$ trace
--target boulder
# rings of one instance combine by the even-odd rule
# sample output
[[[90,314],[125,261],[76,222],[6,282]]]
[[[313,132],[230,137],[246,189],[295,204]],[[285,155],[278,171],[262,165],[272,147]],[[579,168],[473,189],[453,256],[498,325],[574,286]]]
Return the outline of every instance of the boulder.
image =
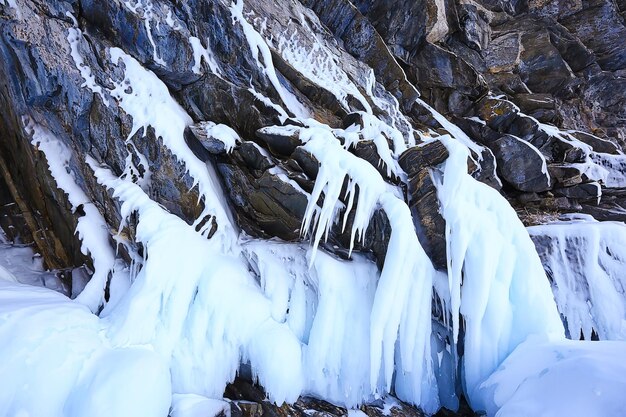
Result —
[[[442,142],[438,140],[432,140],[421,145],[412,147],[405,151],[400,157],[398,161],[401,168],[410,176],[417,175],[424,168],[437,166],[448,158],[449,154],[448,150]]]
[[[421,244],[436,268],[443,270],[447,269],[445,230],[445,221],[440,214],[436,188],[433,184],[429,168],[439,165],[447,159],[449,155],[448,151],[441,141],[433,140],[422,145],[413,147],[404,152],[399,159],[400,167],[409,175],[408,184],[408,203],[411,210],[415,227]]]
[[[517,117],[518,111],[515,105],[508,101],[495,98],[484,97],[476,105],[476,112],[479,118],[485,122],[487,126],[496,131],[504,133]]]
[[[494,154],[497,161],[497,168],[499,176],[516,189],[520,191],[529,192],[541,192],[549,190],[552,185],[545,160],[538,150],[528,143],[512,135],[505,135],[493,143],[490,147]]]
[[[483,52],[484,59],[490,73],[510,72],[518,66],[520,62],[520,56],[522,49],[519,33],[514,32],[502,34],[493,38]]]
[[[586,183],[574,185],[569,187],[558,188],[554,188],[552,192],[556,195],[561,196],[581,201],[599,201],[602,194],[601,186],[596,182],[589,182],[591,183]]]
[[[414,224],[420,243],[436,268],[440,270],[447,270],[445,227],[446,223],[440,212],[436,188],[433,184],[429,169],[425,167],[414,175],[410,177],[408,184],[409,205],[411,209]]]
[[[583,182],[582,177],[582,173],[580,169],[574,166],[569,165],[565,164],[549,164],[548,169],[549,173],[556,185],[563,187],[568,187],[579,184]]]
[[[258,129],[256,135],[272,153],[278,156],[289,156],[294,152],[296,148],[302,144],[299,138],[299,129],[295,128],[288,134],[285,133],[284,129],[275,129],[271,127]]]
[[[610,140],[601,138],[597,136],[588,133],[577,131],[572,132],[572,134],[575,138],[591,146],[595,152],[612,154],[616,155],[621,153],[618,146]]]
[[[386,163],[380,158],[377,147],[373,141],[369,140],[363,140],[356,143],[350,150],[352,153],[360,158],[365,160],[371,164],[379,173],[383,178],[389,182],[399,184],[399,179],[393,173],[389,171]]]
[[[255,145],[249,142],[243,142],[240,148],[233,151],[230,155],[222,156],[218,161],[218,170],[223,179],[226,191],[237,218],[237,222],[244,231],[251,236],[263,238],[278,237],[287,241],[300,240],[300,229],[308,201],[307,195],[296,185],[287,180],[285,176],[280,176],[273,163],[259,151]]]

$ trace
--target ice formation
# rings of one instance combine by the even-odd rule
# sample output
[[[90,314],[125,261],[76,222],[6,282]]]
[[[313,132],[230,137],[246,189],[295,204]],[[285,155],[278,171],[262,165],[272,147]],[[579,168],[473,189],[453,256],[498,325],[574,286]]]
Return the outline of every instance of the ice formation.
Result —
[[[319,36],[315,37],[312,48],[305,48],[299,45],[299,34],[303,32],[313,34],[312,30],[300,31],[296,29],[291,34],[278,38],[277,50],[286,61],[309,79],[333,94],[341,104],[345,110],[349,111],[348,97],[351,96],[357,100],[366,112],[372,113],[371,106],[357,87],[337,63],[335,58],[325,45],[325,40]],[[308,28],[307,19],[302,16],[296,27],[303,25]]]
[[[97,312],[104,302],[104,290],[109,275],[114,269],[116,263],[114,250],[109,243],[110,236],[108,226],[105,220],[98,209],[75,181],[71,171],[68,171],[72,154],[71,150],[58,140],[45,128],[36,124],[32,120],[24,118],[26,129],[32,131],[32,144],[42,151],[46,157],[49,169],[59,189],[66,193],[74,213],[81,206],[85,215],[78,218],[76,231],[82,242],[82,252],[91,256],[94,266],[94,274],[85,288],[76,299],[90,308],[93,312]]]
[[[98,85],[93,75],[90,67],[85,62],[78,49],[80,42],[84,40],[82,31],[76,27],[68,29],[68,34],[67,39],[70,46],[70,53],[77,69],[79,70],[84,81],[81,87],[87,87],[95,94],[99,95],[106,106],[109,105],[108,99],[104,95],[102,87]],[[67,16],[71,18],[77,27],[77,23],[75,17],[69,12],[67,12]]]
[[[114,190],[114,195],[123,200],[122,211],[125,217],[136,210],[140,218],[136,237],[146,246],[147,258],[127,296],[103,319],[109,324],[107,333],[114,342],[121,345],[150,344],[171,364],[172,381],[174,393],[193,393],[220,399],[227,382],[234,378],[243,355],[249,362],[274,401],[295,401],[301,389],[302,380],[300,364],[301,347],[297,339],[286,327],[270,319],[270,304],[237,254],[225,252],[219,238],[206,239],[181,219],[169,213],[152,200],[135,184],[113,177],[107,169],[95,168],[99,180]],[[279,351],[286,362],[294,364],[289,371],[278,373],[277,364],[269,358]],[[261,334],[273,334],[264,339]]]
[[[129,417],[140,415],[148,417],[162,417],[167,415],[170,403],[171,392],[169,372],[160,359],[148,346],[114,347],[102,336],[100,320],[85,307],[55,292],[42,288],[0,281],[0,336],[4,342],[0,347],[0,372],[4,377],[0,379],[0,416],[21,416],[82,417],[87,415],[98,417],[110,416]]]
[[[542,123],[530,116],[520,114],[531,119],[538,124],[539,128],[544,132],[549,135],[557,137],[561,140],[578,148],[584,152],[585,161],[572,164],[575,167],[579,168],[589,179],[601,182],[608,188],[618,188],[626,186],[626,174],[624,168],[626,165],[626,155],[621,153],[615,154],[609,154],[594,151],[591,146],[576,138],[574,135],[577,131],[564,131],[554,126]],[[595,137],[599,141],[603,141],[603,139]]]
[[[563,335],[563,327],[558,313],[541,263],[531,239],[514,211],[496,190],[474,180],[466,171],[466,162],[469,155],[467,148],[448,138],[442,138],[451,155],[444,164],[442,172],[434,174],[443,217],[446,221],[446,231],[448,266],[448,281],[450,286],[452,319],[455,342],[460,331],[459,312],[464,320],[464,354],[463,365],[465,389],[473,406],[480,410],[482,405],[474,393],[477,388],[522,341],[534,334]]]
[[[263,36],[258,32],[254,28],[246,19],[243,14],[243,9],[244,5],[243,0],[237,0],[237,2],[232,4],[230,8],[233,21],[239,23],[241,26],[253,56],[257,64],[263,71],[287,108],[291,113],[297,117],[306,118],[310,116],[310,113],[291,91],[290,91],[279,81],[272,59],[271,52]]]
[[[70,295],[68,290],[65,285],[55,272],[51,271],[46,271],[43,266],[43,261],[40,255],[34,253],[33,249],[29,246],[25,245],[10,243],[4,233],[0,230],[0,280],[4,280],[9,282],[25,284],[42,287],[49,288],[63,294]]]
[[[191,118],[171,96],[165,84],[153,73],[143,68],[141,64],[118,48],[110,48],[111,61],[115,64],[124,63],[124,80],[116,82],[115,88],[109,92],[118,102],[122,109],[133,118],[133,127],[128,139],[135,135],[142,128],[145,136],[148,126],[153,127],[156,136],[161,138],[164,144],[178,159],[182,163],[197,185],[205,208],[203,215],[199,217],[198,222],[202,221],[206,215],[210,214],[222,228],[229,229],[229,232],[219,235],[230,240],[225,244],[232,244],[234,237],[233,226],[229,214],[226,209],[227,205],[225,198],[221,192],[221,187],[212,166],[205,164],[197,158],[185,143],[183,134],[185,127],[191,124]],[[132,92],[126,92],[128,86],[132,86]],[[206,227],[210,226],[211,222],[206,222]],[[169,117],[161,117],[164,113]]]
[[[581,335],[587,340],[591,340],[594,331],[601,340],[626,340],[626,300],[623,295],[626,288],[626,278],[623,271],[626,260],[626,226],[618,222],[598,222],[586,216],[539,226],[530,227],[528,230],[540,246],[540,253],[552,284],[555,297],[559,310],[565,319],[570,337],[577,340]]]
[[[207,47],[205,48],[202,44],[201,40],[196,37],[190,37],[189,40],[190,44],[192,47],[194,55],[194,65],[192,69],[194,73],[201,74],[201,67],[202,59],[208,65],[211,72],[219,75],[221,71],[220,70],[219,65],[215,59],[212,51],[210,48],[209,41],[207,38]]]
[[[153,50],[153,58],[154,62],[162,66],[166,66],[165,62],[158,54],[152,31],[152,23],[155,19],[154,6],[151,0],[125,0],[124,5],[133,13],[141,17],[144,22],[144,26],[148,36],[148,38]],[[157,20],[155,25],[158,30],[159,25],[159,21]]]

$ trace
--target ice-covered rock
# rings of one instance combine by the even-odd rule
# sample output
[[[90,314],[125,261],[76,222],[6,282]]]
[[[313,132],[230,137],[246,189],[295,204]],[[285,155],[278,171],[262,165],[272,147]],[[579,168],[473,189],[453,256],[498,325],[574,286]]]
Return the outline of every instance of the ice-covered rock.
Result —
[[[561,324],[536,252],[507,200],[528,220],[579,209],[625,220],[626,157],[625,156],[623,2],[381,0],[0,0],[0,222],[10,239],[32,244],[43,257],[32,265],[34,271],[18,274],[5,257],[0,305],[3,350],[0,415],[177,415],[220,411],[290,413],[299,407],[325,409],[330,414],[433,414],[441,406],[456,409],[464,392],[475,408],[512,409],[480,384],[492,376],[500,382],[503,362],[514,369],[526,358],[524,340],[536,334],[562,333]],[[593,298],[594,322],[578,320],[583,333],[619,334],[621,257],[618,249],[605,256],[597,250],[599,269],[570,258],[556,259],[556,247],[572,248],[565,238],[552,238],[544,264],[553,263],[565,282],[607,278],[563,298],[576,301],[576,309],[556,298],[573,333],[578,317],[589,318],[578,296]],[[247,385],[257,380],[266,392],[227,407],[221,397],[237,373]],[[35,281],[75,294],[99,316],[61,297],[6,282]],[[544,387],[502,375],[520,394]],[[606,345],[574,348],[589,356],[607,354]],[[315,396],[362,412],[315,402],[299,396]],[[418,408],[396,407],[390,393]],[[618,307],[596,302],[598,290]],[[554,350],[563,354],[562,339],[552,339]],[[588,368],[605,365],[594,357]]]
[[[528,228],[551,283],[557,304],[565,323],[569,338],[591,340],[596,337],[602,340],[624,340],[626,336],[626,305],[624,273],[626,266],[626,226],[620,222],[598,222],[591,218],[584,216],[568,221],[563,221]]]

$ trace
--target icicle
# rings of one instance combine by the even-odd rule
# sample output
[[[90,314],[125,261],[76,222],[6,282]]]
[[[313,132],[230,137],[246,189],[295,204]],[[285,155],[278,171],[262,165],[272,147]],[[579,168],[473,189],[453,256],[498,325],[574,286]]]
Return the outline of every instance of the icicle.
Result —
[[[563,327],[553,299],[549,284],[534,246],[521,222],[506,200],[495,190],[473,179],[466,171],[468,151],[462,144],[449,138],[441,138],[451,155],[443,166],[443,176],[435,175],[434,181],[437,188],[443,217],[446,221],[448,268],[454,336],[454,340],[458,342],[459,314],[463,316],[465,323],[464,354],[463,366],[466,392],[475,409],[481,409],[480,399],[474,395],[477,388],[502,362],[515,347],[533,334],[550,334],[563,335]]]
[[[310,127],[300,130],[300,138],[304,143],[304,148],[318,159],[320,167],[314,188],[305,215],[303,230],[308,230],[312,223],[312,217],[319,197],[323,191],[325,196],[315,233],[310,264],[314,262],[318,243],[334,218],[336,204],[345,177],[358,186],[359,192],[351,235],[351,250],[354,239],[362,239],[374,210],[379,206],[385,211],[391,223],[392,232],[384,265],[375,295],[371,314],[370,337],[370,384],[373,391],[390,392],[395,371],[396,377],[396,390],[402,399],[419,405],[428,412],[435,412],[439,406],[436,380],[433,372],[430,349],[431,319],[431,296],[433,279],[436,273],[429,259],[423,250],[416,236],[410,211],[404,201],[396,196],[396,191],[382,179],[374,167],[345,150],[330,130],[319,127]],[[347,192],[353,192],[355,186],[350,186]],[[396,355],[396,342],[400,349]]]
[[[242,359],[250,360],[254,374],[266,389],[272,399],[278,403],[295,401],[303,389],[302,351],[299,341],[286,325],[272,319],[270,304],[250,274],[247,265],[237,254],[225,251],[219,238],[207,239],[178,217],[168,212],[146,195],[137,184],[113,176],[109,170],[98,166],[94,160],[88,160],[99,182],[114,190],[114,196],[122,201],[121,213],[124,218],[134,211],[138,212],[137,238],[144,246],[147,256],[143,267],[126,296],[105,318],[107,325],[107,334],[115,345],[149,344],[169,362],[174,392],[193,393],[219,399],[227,383],[233,380]],[[277,354],[290,366],[274,361]]]

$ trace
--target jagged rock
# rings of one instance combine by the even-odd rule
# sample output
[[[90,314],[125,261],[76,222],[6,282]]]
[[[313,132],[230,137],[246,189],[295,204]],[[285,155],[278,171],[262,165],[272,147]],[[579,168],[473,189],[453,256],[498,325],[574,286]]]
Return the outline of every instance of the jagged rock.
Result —
[[[471,107],[471,102],[487,92],[486,84],[475,69],[457,55],[437,45],[427,43],[413,59],[407,74],[409,79],[422,86],[421,92],[433,103],[434,107],[444,112],[459,115],[466,114]],[[465,97],[465,101],[460,97],[458,95]]]
[[[521,193],[521,194],[517,196],[517,200],[523,205],[527,205],[529,203],[533,203],[541,201],[542,197],[538,194],[533,192],[534,193]]]
[[[288,156],[292,155],[296,148],[302,144],[299,138],[299,130],[296,129],[289,135],[282,133],[283,131],[278,132],[274,129],[270,128],[263,128],[256,131],[256,136],[262,140],[270,151],[278,156]]]
[[[598,221],[611,221],[626,222],[626,190],[622,190],[602,189],[602,197],[599,205],[597,201],[581,202],[582,212],[591,215]]]
[[[447,267],[445,229],[445,221],[439,211],[439,203],[437,197],[437,192],[431,178],[430,173],[428,168],[423,168],[417,173],[411,177],[410,176],[408,189],[409,197],[409,204],[420,243],[436,268],[444,271]]]
[[[514,101],[520,108],[524,113],[532,113],[536,111],[536,110],[545,109],[553,110],[556,109],[556,105],[555,100],[553,96],[549,94],[529,93],[519,93],[521,94],[516,94],[513,98]]]
[[[218,163],[218,169],[225,183],[225,187],[235,211],[239,225],[251,236],[262,237],[278,237],[284,240],[291,241],[300,239],[300,229],[308,201],[307,196],[295,186],[272,171],[273,164],[250,142],[243,142],[239,149],[233,151],[232,155],[222,157]]]
[[[225,392],[225,397],[231,401],[231,417],[305,417],[309,416],[318,417],[344,417],[348,416],[348,410],[325,401],[309,397],[303,397],[293,404],[276,405],[267,400],[262,388],[242,378],[236,378],[234,382],[228,385]],[[394,398],[385,400],[377,400],[365,405],[361,406],[359,410],[369,417],[426,417],[422,412]],[[438,412],[434,417],[472,417],[476,416],[469,408],[465,402],[463,402],[458,413],[443,409]]]
[[[571,133],[576,138],[592,147],[594,151],[602,153],[615,154],[620,154],[620,151],[617,145],[609,140],[600,138],[596,136],[583,132],[576,131]]]
[[[381,37],[370,21],[361,14],[363,10],[359,11],[352,3],[346,0],[325,1],[315,0],[303,0],[302,3],[316,12],[322,22],[339,38],[343,41],[348,52],[357,58],[362,60],[373,68],[377,77],[381,79],[385,86],[400,103],[404,110],[409,110],[412,104],[419,95],[414,86],[407,82],[403,71],[389,51]]]
[[[226,153],[226,148],[224,142],[214,137],[208,135],[204,125],[201,123],[190,126],[185,129],[184,136],[186,143],[198,158],[204,161],[208,161],[211,155],[216,155]]]
[[[509,126],[507,130],[507,133],[511,134],[531,143],[540,149],[546,144],[543,141],[547,140],[547,135],[544,135],[542,131],[539,130],[539,124],[534,120],[529,117],[521,116],[517,116]]]
[[[464,37],[469,46],[475,49],[480,50],[485,48],[489,45],[491,37],[491,28],[489,24],[492,17],[489,12],[476,3],[468,2],[460,4],[458,12],[459,16],[459,22],[464,34]]]
[[[602,193],[601,186],[597,183],[593,182],[591,183],[587,183],[574,185],[569,187],[557,188],[553,189],[553,193],[556,195],[578,200],[583,201],[593,200],[597,201],[601,197]]]
[[[313,180],[317,177],[319,170],[319,162],[312,154],[301,147],[295,149],[292,155],[293,160],[297,162],[304,172],[309,178]]]
[[[521,61],[519,67],[519,71],[525,84],[529,87],[531,91],[539,93],[559,93],[562,88],[574,77],[568,65],[563,59],[557,48],[551,42],[550,33],[546,30],[541,32],[527,33],[523,34],[521,38],[522,42],[522,51],[520,57]]]
[[[439,203],[437,197],[437,191],[432,181],[429,168],[437,165],[445,161],[449,155],[447,148],[439,141],[431,141],[419,146],[413,147],[404,152],[399,159],[399,163],[403,170],[409,175],[408,188],[408,202],[412,212],[414,223],[420,242],[436,268],[445,270],[447,262],[446,257],[445,222],[439,211]]]
[[[553,164],[548,165],[548,170],[551,177],[557,185],[564,187],[569,187],[578,184],[582,183],[582,174],[580,169],[576,167],[569,165]]]
[[[484,148],[482,154],[477,159],[477,165],[475,169],[470,169],[468,172],[477,180],[484,183],[497,190],[501,190],[502,184],[498,176],[496,168],[497,163],[494,153],[488,148]],[[472,161],[471,157],[468,162]]]
[[[449,29],[447,24],[445,3],[437,0],[402,1],[393,3],[377,0],[357,0],[355,3],[358,8],[373,24],[388,44],[392,45],[394,54],[402,56],[405,61],[424,41],[436,42],[442,39]]]
[[[424,168],[436,166],[443,162],[448,158],[449,154],[448,150],[442,142],[437,140],[427,142],[422,145],[413,147],[404,152],[400,157],[398,161],[402,169],[410,176],[417,175]]]
[[[532,209],[536,211],[535,215],[541,219],[543,217],[549,217],[550,213],[567,212],[576,212],[581,210],[582,206],[575,201],[565,197],[556,197],[550,193],[547,195],[542,195],[540,199],[536,201],[527,201],[523,202],[524,209]],[[542,222],[530,222],[526,221],[526,224],[539,224]]]
[[[552,184],[543,157],[527,143],[516,137],[511,135],[505,135],[490,145],[498,164],[498,175],[518,190],[526,192],[542,192],[550,189]]]
[[[237,151],[237,153],[248,168],[259,172],[263,172],[275,166],[275,163],[262,152],[260,148],[251,142],[243,142]]]
[[[387,164],[381,159],[376,146],[372,140],[358,141],[354,146],[350,148],[350,151],[358,157],[367,161],[378,171],[383,178],[390,182],[397,184],[399,180],[394,174],[388,171]]]
[[[484,52],[484,59],[489,71],[492,73],[507,72],[512,71],[520,62],[520,56],[522,48],[520,41],[520,37],[518,33],[512,32],[514,33],[508,33],[492,38]]]
[[[583,8],[581,0],[565,1],[529,0],[528,5],[529,11],[535,12],[543,16],[566,17],[574,13],[579,12]]]
[[[571,146],[573,147],[565,150],[563,161],[566,162],[571,163],[584,162],[586,158],[587,154],[583,149]]]
[[[598,63],[602,69],[612,71],[626,68],[626,49],[622,46],[626,41],[626,28],[622,17],[618,15],[614,2],[605,0],[586,3],[575,13],[564,16],[559,16],[559,20],[589,48],[596,55]]]
[[[481,120],[485,121],[488,126],[492,129],[499,132],[505,132],[506,130],[517,117],[517,110],[513,104],[507,101],[494,98],[484,98],[477,103],[476,108],[477,113]]]

